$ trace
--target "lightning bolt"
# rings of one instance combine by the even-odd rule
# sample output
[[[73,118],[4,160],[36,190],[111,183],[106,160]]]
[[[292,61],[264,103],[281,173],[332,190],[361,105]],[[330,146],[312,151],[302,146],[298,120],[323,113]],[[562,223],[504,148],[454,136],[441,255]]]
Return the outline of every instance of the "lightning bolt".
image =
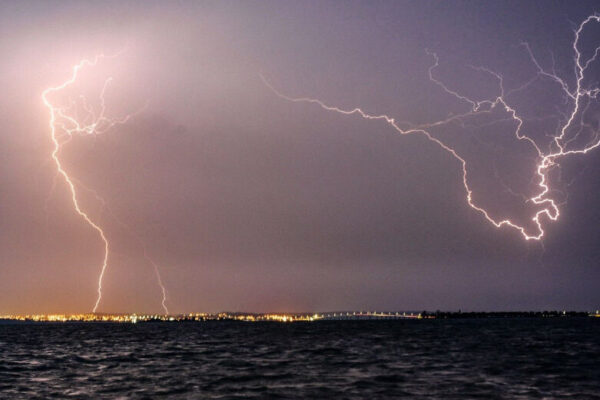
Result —
[[[76,135],[96,135],[105,133],[114,127],[128,122],[136,113],[127,115],[120,119],[106,117],[105,92],[112,81],[112,77],[106,78],[99,95],[100,109],[97,113],[84,96],[80,96],[79,101],[72,101],[66,106],[55,105],[51,99],[53,94],[63,91],[74,84],[83,68],[96,66],[101,59],[118,55],[107,56],[100,54],[91,59],[84,59],[72,67],[70,78],[59,85],[46,88],[41,95],[43,103],[48,110],[50,115],[49,123],[51,140],[53,145],[51,156],[56,168],[57,175],[62,177],[68,188],[71,198],[71,202],[76,213],[97,233],[103,244],[103,259],[98,279],[97,296],[92,311],[96,312],[102,299],[102,283],[108,264],[110,246],[104,229],[85,211],[81,207],[76,186],[80,186],[92,193],[101,204],[103,210],[106,206],[106,202],[97,192],[84,186],[69,175],[63,166],[59,157],[62,146],[69,142]],[[158,266],[149,256],[145,245],[139,236],[113,215],[115,219],[132,233],[142,246],[144,259],[153,266],[162,294],[162,300],[161,304],[166,314],[170,314],[166,305],[167,292],[160,275]],[[53,190],[56,182],[54,178]],[[84,116],[80,116],[81,110]]]
[[[138,243],[142,249],[142,255],[145,261],[152,266],[158,284],[162,294],[161,305],[166,315],[170,314],[166,304],[167,298],[167,291],[165,286],[163,283],[158,264],[152,259],[148,253],[146,243],[142,240],[141,236],[137,233],[127,224],[120,219],[112,212],[104,198],[99,195],[96,190],[87,187],[74,178],[70,178],[74,181],[77,181],[77,185],[81,187],[92,194],[101,205],[103,211],[107,211],[109,215],[131,235]]]
[[[429,80],[444,91],[469,107],[467,112],[426,124],[416,125],[406,122],[400,122],[385,114],[378,115],[369,113],[358,107],[351,109],[344,109],[327,104],[319,99],[307,97],[291,97],[280,92],[261,74],[259,74],[262,81],[275,95],[290,102],[315,104],[325,110],[345,115],[356,115],[367,120],[378,120],[386,123],[401,135],[420,134],[450,154],[460,163],[462,174],[462,182],[466,195],[466,203],[481,215],[496,228],[509,227],[519,232],[525,240],[541,240],[544,235],[544,220],[556,221],[560,215],[557,201],[549,197],[550,187],[548,175],[551,170],[558,165],[558,159],[571,155],[584,154],[600,146],[600,134],[596,131],[594,139],[583,146],[572,148],[567,148],[579,135],[582,128],[577,131],[574,136],[569,138],[569,132],[575,123],[577,115],[586,112],[590,102],[597,99],[600,92],[600,87],[585,88],[583,83],[587,69],[598,59],[600,52],[599,45],[588,59],[583,59],[579,44],[581,35],[587,24],[600,22],[600,15],[594,14],[583,20],[574,32],[572,47],[574,54],[575,87],[571,89],[568,83],[553,70],[548,72],[541,66],[527,43],[522,43],[537,71],[536,77],[518,88],[505,92],[503,76],[484,67],[471,67],[474,69],[488,74],[498,81],[499,93],[495,98],[476,101],[452,89],[435,77],[434,71],[439,65],[439,59],[436,53],[426,50],[434,61],[428,70]],[[524,141],[537,152],[538,158],[535,173],[537,192],[525,200],[541,207],[531,218],[536,228],[532,232],[508,218],[495,220],[485,208],[475,203],[472,190],[469,184],[466,160],[454,149],[430,133],[431,128],[441,127],[453,122],[460,122],[466,118],[491,112],[496,107],[503,109],[517,125],[512,134],[520,141]],[[544,152],[534,139],[522,133],[523,119],[507,100],[507,96],[524,89],[538,79],[547,79],[559,86],[565,97],[572,105],[572,111],[566,115],[564,123],[557,129],[557,133],[553,135],[553,149]],[[582,103],[588,104],[582,109]]]

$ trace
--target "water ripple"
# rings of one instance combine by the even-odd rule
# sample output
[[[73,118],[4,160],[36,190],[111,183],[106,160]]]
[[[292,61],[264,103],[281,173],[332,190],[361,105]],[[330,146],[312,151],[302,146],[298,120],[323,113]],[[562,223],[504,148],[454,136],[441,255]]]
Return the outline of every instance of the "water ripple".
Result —
[[[526,399],[539,398],[600,399],[600,319],[513,319],[509,320],[348,321],[285,324],[209,322],[196,324],[148,323],[133,325],[100,324],[0,324],[0,398],[148,399],[161,398],[188,399],[227,399],[268,398],[272,399],[319,398],[352,399],[376,398],[455,399]]]

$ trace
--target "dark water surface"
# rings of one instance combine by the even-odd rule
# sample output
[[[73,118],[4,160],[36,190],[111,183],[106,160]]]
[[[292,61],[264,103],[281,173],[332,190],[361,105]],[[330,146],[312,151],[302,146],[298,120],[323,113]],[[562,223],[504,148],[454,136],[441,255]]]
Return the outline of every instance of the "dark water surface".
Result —
[[[115,324],[0,324],[0,398],[91,398],[241,398],[374,399],[378,398],[511,399],[600,399],[600,319],[585,318],[560,319],[434,320],[390,321],[322,321],[310,323],[249,323],[227,322]]]

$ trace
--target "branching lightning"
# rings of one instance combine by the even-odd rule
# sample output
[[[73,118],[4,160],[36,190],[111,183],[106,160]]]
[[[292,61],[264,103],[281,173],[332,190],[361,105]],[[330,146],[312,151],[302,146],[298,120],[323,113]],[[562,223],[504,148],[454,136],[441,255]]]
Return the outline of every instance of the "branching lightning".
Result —
[[[67,143],[76,135],[96,135],[105,133],[117,125],[123,124],[129,121],[135,114],[129,114],[120,119],[114,119],[106,116],[105,92],[112,81],[110,77],[104,81],[99,97],[100,109],[97,113],[84,96],[80,96],[77,102],[72,100],[67,106],[58,105],[53,102],[52,95],[68,88],[76,82],[81,71],[85,67],[95,67],[101,58],[109,57],[101,54],[91,60],[85,59],[73,66],[70,78],[58,86],[50,87],[43,91],[42,98],[44,105],[48,108],[50,115],[49,123],[51,140],[53,145],[51,156],[56,168],[57,176],[61,176],[69,189],[72,204],[76,213],[97,233],[103,244],[104,251],[100,273],[98,278],[97,297],[92,311],[96,312],[102,299],[102,283],[108,264],[110,246],[105,230],[85,211],[81,207],[77,190],[77,185],[92,193],[101,204],[103,209],[106,207],[106,202],[97,192],[82,185],[66,171],[60,159],[59,154],[63,145]],[[158,266],[149,256],[145,245],[139,236],[113,215],[115,219],[132,233],[142,246],[144,259],[153,266],[162,294],[162,306],[166,314],[169,313],[166,303],[167,292],[161,278]],[[79,115],[82,109],[84,115]],[[56,182],[54,178],[53,190]]]
[[[592,101],[597,100],[600,93],[600,87],[584,87],[585,75],[591,65],[598,60],[600,52],[599,45],[588,59],[583,59],[580,44],[580,37],[587,24],[600,23],[600,15],[594,14],[583,20],[574,32],[572,47],[575,55],[574,60],[575,87],[573,88],[553,70],[548,72],[541,66],[527,43],[522,43],[538,73],[533,79],[518,88],[506,92],[503,77],[499,74],[484,67],[471,67],[481,72],[488,74],[498,81],[499,93],[495,98],[477,101],[449,88],[446,84],[435,77],[434,72],[439,65],[438,54],[427,51],[434,61],[427,71],[431,82],[440,87],[443,91],[469,106],[468,111],[439,121],[418,125],[398,121],[387,115],[371,114],[360,108],[344,109],[329,105],[318,99],[306,97],[295,98],[283,94],[261,75],[260,76],[265,85],[279,97],[288,101],[316,104],[325,110],[347,115],[357,115],[368,120],[380,120],[385,122],[401,135],[420,134],[452,155],[461,165],[463,186],[466,193],[466,200],[469,206],[481,214],[485,219],[498,228],[509,227],[519,232],[527,240],[541,240],[544,236],[544,221],[557,221],[560,215],[558,202],[550,196],[549,172],[558,165],[558,160],[569,155],[584,154],[600,146],[600,132],[595,132],[593,139],[583,146],[569,147],[578,137],[583,127],[575,129],[576,120],[582,117]],[[535,169],[536,191],[525,200],[541,207],[531,218],[536,228],[532,231],[508,218],[502,219],[494,219],[485,208],[475,203],[467,172],[467,161],[453,148],[430,133],[431,128],[444,126],[452,122],[459,122],[465,118],[490,112],[497,107],[503,109],[517,125],[513,133],[518,140],[528,143],[537,153],[538,160]],[[572,110],[564,116],[564,120],[552,137],[552,147],[546,151],[532,138],[522,133],[523,119],[507,100],[508,95],[524,89],[536,79],[547,79],[559,86],[565,97],[572,106]]]

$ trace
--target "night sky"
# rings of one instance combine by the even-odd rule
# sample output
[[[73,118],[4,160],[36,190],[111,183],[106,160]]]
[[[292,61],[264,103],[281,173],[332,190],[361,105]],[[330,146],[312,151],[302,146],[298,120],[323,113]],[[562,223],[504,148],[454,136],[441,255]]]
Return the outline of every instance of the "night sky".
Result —
[[[286,101],[263,84],[260,74],[281,93],[294,98],[309,97],[343,109],[360,108],[374,115],[382,114],[418,125],[467,112],[470,106],[447,93],[427,76],[435,52],[440,62],[433,75],[452,90],[479,101],[499,96],[498,80],[478,66],[502,75],[506,91],[526,86],[506,98],[524,120],[522,131],[546,149],[573,106],[556,81],[540,76],[523,43],[527,42],[540,65],[575,87],[573,32],[585,18],[600,10],[598,2],[330,1],[298,2],[264,1],[166,2],[3,2],[0,6],[0,240],[0,313],[87,312],[93,307],[104,249],[97,233],[74,212],[67,187],[51,158],[49,113],[40,96],[45,89],[68,80],[73,64],[101,53],[118,55],[81,71],[80,79],[59,101],[86,96],[94,107],[106,78],[114,78],[106,92],[106,113],[116,118],[135,113],[128,122],[99,135],[77,135],[61,147],[60,160],[75,181],[81,206],[104,230],[111,246],[99,311],[161,312],[160,289],[143,247],[158,266],[167,291],[169,311],[458,310],[597,309],[600,305],[600,150],[562,158],[549,175],[552,199],[561,204],[558,222],[545,220],[543,241],[528,240],[510,227],[496,228],[467,203],[460,162],[422,135],[401,135],[384,122],[328,111],[315,104]],[[431,129],[431,134],[453,147],[466,161],[474,201],[498,219],[511,218],[533,231],[532,214],[538,207],[522,198],[535,196],[537,155],[530,144],[515,139],[515,121],[499,109]],[[589,101],[575,123],[583,129],[572,145],[590,143],[600,131],[600,101]],[[600,44],[600,23],[590,23],[581,34],[580,51],[589,59]],[[586,69],[585,87],[599,87],[600,59]],[[105,200],[104,209],[92,191]]]

